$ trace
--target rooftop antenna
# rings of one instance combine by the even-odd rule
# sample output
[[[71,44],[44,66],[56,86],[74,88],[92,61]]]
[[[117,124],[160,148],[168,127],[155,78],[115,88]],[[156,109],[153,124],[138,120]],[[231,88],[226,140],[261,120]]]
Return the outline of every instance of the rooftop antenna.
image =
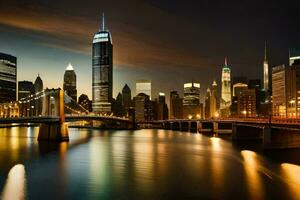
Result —
[[[105,16],[103,11],[102,16],[102,31],[105,31]]]
[[[227,57],[225,57],[225,66],[227,66]]]

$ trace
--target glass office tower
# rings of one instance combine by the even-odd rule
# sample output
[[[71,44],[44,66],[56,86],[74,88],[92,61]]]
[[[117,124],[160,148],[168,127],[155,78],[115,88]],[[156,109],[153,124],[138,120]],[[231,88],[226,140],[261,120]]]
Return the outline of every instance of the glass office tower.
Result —
[[[109,31],[105,29],[104,13],[103,15],[102,20],[102,27],[100,31],[96,33],[93,40],[92,55],[92,64],[93,68],[92,73],[93,78],[92,81],[92,102],[93,112],[99,114],[107,114],[111,113],[112,94],[113,80],[113,47],[111,35]]]

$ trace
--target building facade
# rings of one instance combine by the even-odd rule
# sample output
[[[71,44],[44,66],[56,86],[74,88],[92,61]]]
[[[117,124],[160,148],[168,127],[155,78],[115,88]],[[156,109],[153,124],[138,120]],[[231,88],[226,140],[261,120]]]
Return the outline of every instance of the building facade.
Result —
[[[272,92],[273,96],[272,101],[273,99],[272,106],[273,116],[276,117],[286,117],[293,118],[297,116],[296,102],[297,98],[296,79],[296,72],[294,66],[279,65],[281,66],[277,66],[272,69]]]
[[[136,85],[136,95],[140,93],[143,93],[149,96],[151,101],[151,81],[145,80],[141,80],[137,82]]]
[[[138,95],[134,97],[135,109],[135,117],[136,121],[146,121],[151,120],[150,103],[150,97],[147,95],[143,93],[139,93]]]
[[[238,117],[256,117],[256,96],[255,89],[245,89],[238,93],[237,96],[237,113]]]
[[[203,106],[200,102],[200,83],[196,83],[193,82],[189,83],[184,84],[184,89],[183,108],[183,119],[202,118],[203,116]]]
[[[170,119],[182,119],[183,117],[183,99],[181,98],[180,97],[177,91],[171,91],[170,94]]]
[[[101,114],[99,113],[106,114],[111,113],[111,109],[113,84],[113,47],[111,35],[109,31],[105,29],[105,25],[104,14],[102,20],[102,27],[100,31],[96,33],[93,40],[92,55],[92,77],[93,75],[92,82],[92,99],[93,103],[92,105],[94,113]]]
[[[213,81],[211,89],[210,104],[210,109],[211,117],[214,118],[218,117],[219,114],[218,109],[218,102],[217,89],[217,85],[216,81]]]
[[[265,92],[268,92],[269,90],[269,66],[267,56],[267,47],[265,43],[265,54],[263,64],[263,75],[264,73],[263,81],[264,85],[263,83],[263,88]]]
[[[165,94],[166,93],[159,93],[157,104],[157,120],[164,120],[168,119],[168,108],[166,103]]]
[[[17,58],[8,54],[0,53],[0,103],[7,103],[18,100],[17,99]]]
[[[19,81],[18,84],[18,100],[23,99],[21,98],[25,98],[33,94],[34,94],[35,90],[33,82],[29,81]]]
[[[208,87],[206,92],[205,99],[205,107],[204,111],[205,119],[208,119],[212,117],[211,112],[211,92],[209,88]]]
[[[225,63],[222,69],[222,75],[221,80],[222,84],[221,89],[221,97],[220,108],[222,117],[227,117],[230,115],[231,97],[232,99],[231,90],[231,70],[227,63],[227,59],[225,57]]]
[[[76,74],[74,70],[72,65],[70,64],[69,64],[65,71],[64,75],[64,79],[63,88],[64,92],[69,96],[76,102],[77,102],[77,89]]]

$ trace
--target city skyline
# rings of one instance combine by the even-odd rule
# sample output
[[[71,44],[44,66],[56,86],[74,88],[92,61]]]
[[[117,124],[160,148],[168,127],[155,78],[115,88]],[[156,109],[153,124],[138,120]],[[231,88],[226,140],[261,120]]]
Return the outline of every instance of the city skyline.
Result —
[[[91,1],[96,6],[101,3],[100,11],[77,2],[64,13],[61,9],[68,6],[63,2],[60,7],[53,4],[48,8],[48,2],[38,3],[29,1],[22,4],[16,1],[6,2],[7,7],[2,8],[0,24],[1,33],[1,44],[0,51],[14,55],[18,57],[18,81],[26,80],[33,81],[37,74],[41,74],[46,86],[50,88],[58,86],[62,87],[63,79],[53,75],[59,71],[63,72],[69,61],[73,64],[78,75],[78,94],[87,93],[91,99],[91,41],[94,32],[99,28],[101,11],[106,12],[108,26],[114,37],[115,50],[114,71],[114,98],[126,83],[134,90],[135,82],[141,78],[151,80],[153,84],[153,94],[163,92],[168,93],[176,88],[181,88],[184,83],[193,79],[199,81],[203,85],[201,94],[204,94],[206,88],[214,78],[220,85],[220,67],[223,57],[227,56],[231,62],[233,75],[238,74],[247,75],[251,78],[262,78],[261,64],[264,57],[264,40],[268,41],[268,57],[270,67],[287,62],[288,48],[296,45],[299,41],[293,31],[296,27],[290,28],[289,37],[285,37],[275,31],[284,29],[288,24],[296,22],[292,15],[279,14],[282,18],[281,23],[277,23],[270,19],[275,11],[282,9],[286,12],[291,8],[287,5],[282,7],[280,3],[274,3],[268,7],[266,3],[262,3],[259,11],[244,19],[248,26],[245,31],[240,21],[233,21],[226,27],[222,26],[223,22],[228,22],[237,13],[229,11],[238,11],[238,5],[234,6],[231,1],[225,7],[229,12],[223,13],[224,19],[213,18],[211,14],[206,12],[211,19],[205,22],[199,14],[182,14],[178,8],[182,4],[175,1],[173,5],[167,5],[155,1],[149,2],[130,1],[126,7],[129,11],[133,10],[136,2],[141,8],[135,12],[143,17],[143,22],[127,13],[123,14],[117,14],[124,4],[113,5],[106,1],[100,3]],[[193,11],[192,6],[200,9],[211,8],[209,3],[196,3],[192,5],[188,5],[186,9]],[[265,25],[270,21],[269,27],[259,29],[253,22],[257,19],[261,19]],[[254,10],[256,1],[247,4],[241,9],[248,13]],[[175,44],[185,33],[189,33],[190,37],[184,39],[185,43],[181,45]],[[22,17],[17,16],[8,11],[21,11]],[[233,37],[238,38],[240,44],[232,44]],[[168,73],[171,80],[164,80],[163,73]],[[27,71],[37,71],[33,78]],[[233,27],[240,27],[241,32],[237,33]],[[199,19],[198,23],[190,21],[193,19]],[[22,12],[22,8],[27,8],[27,13]],[[219,30],[211,36],[207,32],[213,32]],[[45,24],[41,21],[46,19],[49,23]],[[158,14],[152,18],[151,12]],[[180,29],[176,23],[181,23]],[[162,72],[157,74],[158,68]],[[213,8],[217,11],[221,8]],[[28,52],[27,46],[31,47]],[[79,11],[79,7],[84,9]],[[274,33],[270,37],[269,33]],[[187,69],[182,72],[182,68]],[[86,13],[91,10],[90,14]],[[140,51],[141,55],[137,56]]]

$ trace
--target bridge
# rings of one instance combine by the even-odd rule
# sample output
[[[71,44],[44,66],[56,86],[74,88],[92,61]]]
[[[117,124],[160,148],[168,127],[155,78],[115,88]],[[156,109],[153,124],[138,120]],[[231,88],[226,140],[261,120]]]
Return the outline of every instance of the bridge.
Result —
[[[171,130],[183,131],[195,133],[201,133],[223,135],[231,136],[233,141],[249,141],[257,140],[262,141],[264,149],[275,148],[300,148],[300,119],[296,119],[264,118],[248,118],[250,119],[244,118],[246,119],[227,119],[205,120],[198,120],[194,119],[188,120],[167,120],[144,122],[138,122],[139,126],[145,128],[153,128]]]
[[[112,126],[115,128],[129,129],[134,128],[134,122],[128,119],[105,115],[93,115],[61,90],[59,87],[58,89],[47,89],[41,92],[29,96],[18,101],[5,104],[0,104],[0,124],[39,124],[40,126],[38,137],[38,141],[68,141],[69,139],[68,122],[72,122],[85,121],[98,127],[103,124],[107,124],[106,128]]]

